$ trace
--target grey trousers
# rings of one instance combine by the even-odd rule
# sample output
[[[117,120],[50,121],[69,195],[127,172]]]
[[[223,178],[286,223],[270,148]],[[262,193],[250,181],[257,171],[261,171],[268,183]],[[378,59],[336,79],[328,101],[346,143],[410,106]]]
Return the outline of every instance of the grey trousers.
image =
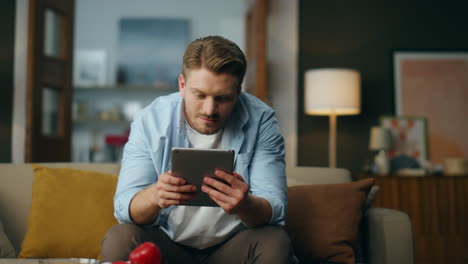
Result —
[[[126,261],[130,253],[135,247],[144,242],[150,241],[158,245],[162,252],[163,258],[163,263],[221,263],[225,264],[254,263],[258,264],[263,263],[294,263],[294,256],[291,243],[289,237],[281,227],[269,226],[247,229],[239,232],[228,240],[220,244],[210,248],[201,250],[179,244],[174,242],[167,236],[165,232],[158,228],[146,229],[134,224],[120,224],[112,227],[106,234],[102,242],[102,257],[105,262],[112,262],[121,260]]]

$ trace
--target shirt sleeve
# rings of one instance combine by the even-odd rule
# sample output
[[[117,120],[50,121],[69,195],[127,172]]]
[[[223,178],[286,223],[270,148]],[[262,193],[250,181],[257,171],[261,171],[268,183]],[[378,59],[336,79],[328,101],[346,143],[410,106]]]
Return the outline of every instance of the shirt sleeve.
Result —
[[[141,118],[136,117],[132,124],[129,139],[124,148],[123,157],[117,187],[116,193],[114,197],[114,214],[117,220],[121,223],[133,223],[129,213],[130,203],[135,194],[156,182],[158,173],[156,171],[152,161],[146,136],[143,131],[142,120]]]
[[[284,225],[284,220],[287,208],[287,188],[285,168],[285,155],[284,140],[280,133],[277,120],[274,115],[274,112],[269,112],[263,119],[260,126],[257,143],[250,165],[250,183],[251,193],[268,201],[272,208],[272,217],[269,224],[280,225]]]

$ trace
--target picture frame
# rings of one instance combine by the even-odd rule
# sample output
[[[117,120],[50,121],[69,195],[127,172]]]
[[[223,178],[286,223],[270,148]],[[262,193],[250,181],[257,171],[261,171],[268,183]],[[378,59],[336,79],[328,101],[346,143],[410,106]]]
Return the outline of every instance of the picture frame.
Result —
[[[119,30],[117,64],[117,77],[116,81],[118,85],[145,86],[151,86],[160,89],[169,89],[177,87],[178,81],[182,66],[182,60],[185,50],[191,39],[191,21],[187,19],[165,18],[129,18],[125,17],[120,19],[118,30]]]
[[[75,57],[74,71],[73,82],[75,87],[82,88],[93,87],[97,87],[106,85],[106,72],[107,68],[106,53],[104,50],[78,50]]]
[[[403,116],[421,116],[427,119],[428,155],[432,163],[441,164],[447,158],[468,158],[468,124],[463,121],[468,110],[468,105],[464,102],[468,96],[468,51],[437,51],[395,50],[393,54],[395,95],[395,114]]]
[[[390,160],[400,156],[402,156],[415,161],[421,166],[428,160],[427,128],[427,122],[426,118],[417,116],[382,116],[380,119],[380,125],[385,128],[389,129],[391,134],[392,146],[388,151],[388,155]]]

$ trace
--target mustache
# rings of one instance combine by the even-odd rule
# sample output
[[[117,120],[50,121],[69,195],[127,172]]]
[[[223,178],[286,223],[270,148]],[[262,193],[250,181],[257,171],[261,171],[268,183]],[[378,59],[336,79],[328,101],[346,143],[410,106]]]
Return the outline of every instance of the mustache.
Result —
[[[202,114],[198,116],[205,119],[213,119],[211,120],[219,119],[219,114],[208,115],[204,115]]]

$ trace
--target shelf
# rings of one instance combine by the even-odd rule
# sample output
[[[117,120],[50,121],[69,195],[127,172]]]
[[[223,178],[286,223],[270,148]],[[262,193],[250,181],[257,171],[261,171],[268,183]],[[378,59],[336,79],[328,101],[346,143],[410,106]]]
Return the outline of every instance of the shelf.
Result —
[[[148,92],[165,93],[167,94],[179,91],[178,90],[178,87],[174,87],[160,88],[154,86],[146,85],[108,85],[104,86],[91,86],[87,87],[77,86],[72,90],[76,93],[91,92],[107,92],[111,91],[114,92],[118,91],[131,93],[140,92]]]
[[[74,128],[81,128],[89,130],[91,128],[95,129],[110,128],[108,127],[115,128],[129,128],[131,122],[127,120],[95,120],[89,119],[91,120],[73,120],[73,124]]]
[[[103,160],[114,160],[108,153],[106,145],[106,136],[113,135],[123,135],[129,131],[131,121],[129,119],[138,111],[153,102],[156,98],[170,94],[179,91],[176,86],[170,87],[143,85],[106,85],[104,86],[91,86],[87,87],[75,86],[73,90],[73,112],[72,116],[75,118],[72,122],[73,137],[72,140],[76,149],[73,153],[73,161],[84,161],[88,160],[86,155],[91,147],[97,147],[98,151],[96,152],[94,157],[101,156]]]

